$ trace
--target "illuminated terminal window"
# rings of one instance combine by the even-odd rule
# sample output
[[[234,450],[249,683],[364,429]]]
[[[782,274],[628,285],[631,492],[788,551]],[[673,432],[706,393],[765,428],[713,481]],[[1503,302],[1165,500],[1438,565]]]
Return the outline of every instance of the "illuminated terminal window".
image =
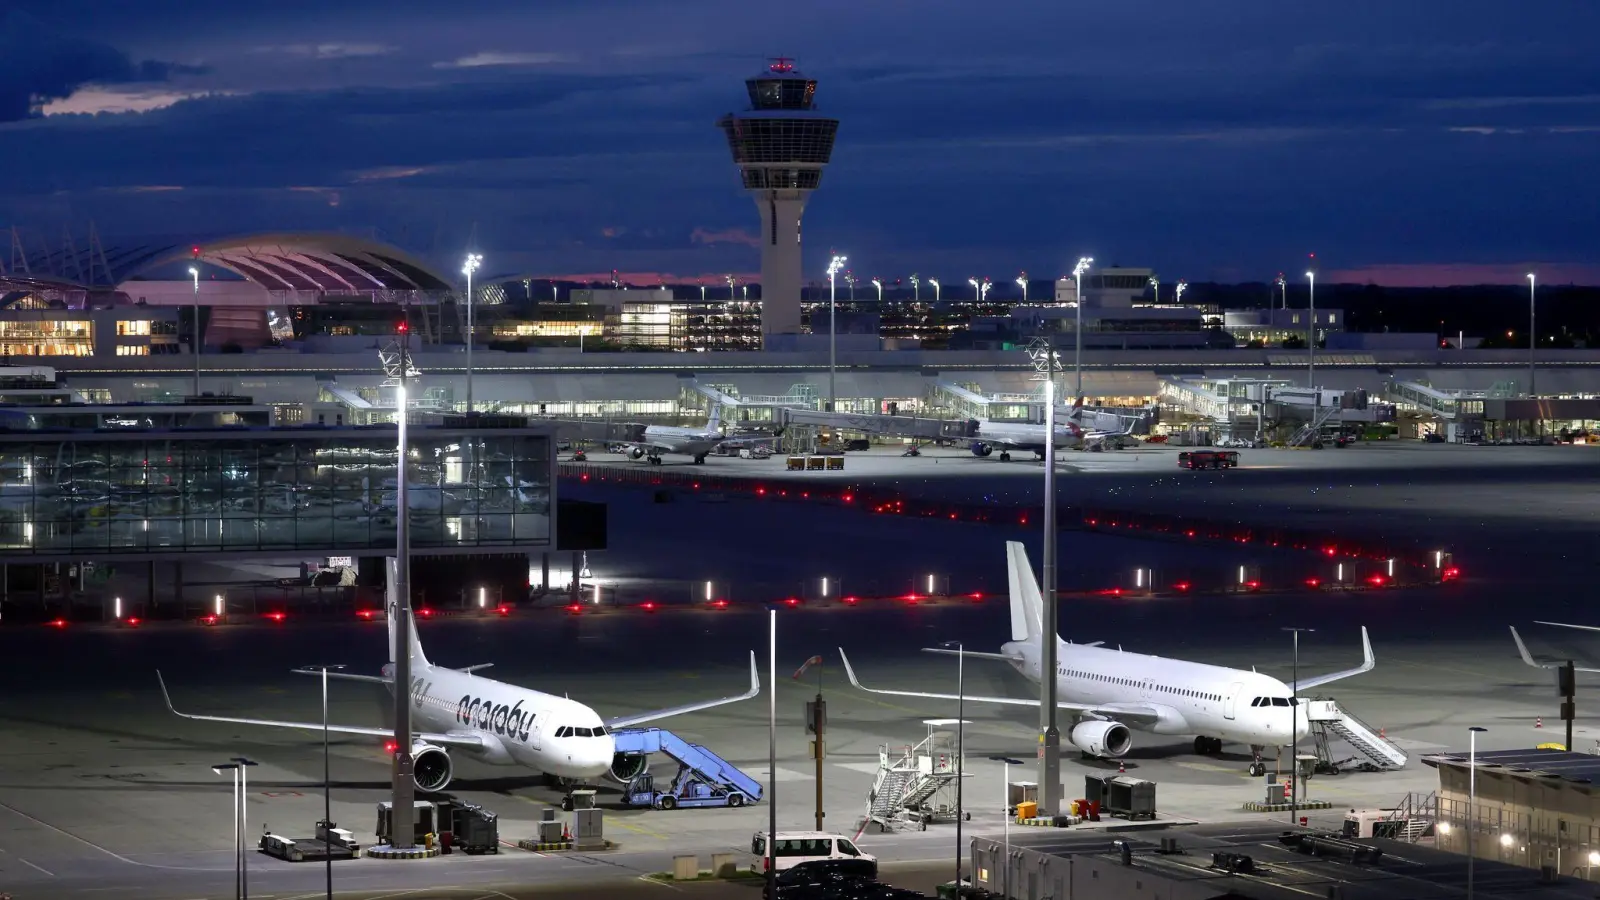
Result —
[[[116,350],[116,356],[145,356],[150,355],[150,346],[146,345],[117,345]]]
[[[116,322],[116,336],[148,336],[152,334],[152,322],[148,320],[121,320]]]
[[[65,320],[45,319],[33,321],[0,321],[0,355],[23,356],[93,356],[92,323],[86,320]]]

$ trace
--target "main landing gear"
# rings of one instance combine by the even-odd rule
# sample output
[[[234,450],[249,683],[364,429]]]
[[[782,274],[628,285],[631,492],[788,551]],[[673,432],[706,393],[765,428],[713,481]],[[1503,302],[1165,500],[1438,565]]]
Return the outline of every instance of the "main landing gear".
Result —
[[[1000,462],[1009,462],[1011,458],[1010,453],[1006,451],[1002,451],[1000,455]]]
[[[1265,776],[1267,768],[1261,757],[1264,747],[1257,745],[1251,745],[1251,750],[1253,755],[1253,759],[1248,771],[1250,776],[1255,777]]]
[[[706,459],[706,454],[698,454],[693,457],[693,464],[698,465],[703,465]]]

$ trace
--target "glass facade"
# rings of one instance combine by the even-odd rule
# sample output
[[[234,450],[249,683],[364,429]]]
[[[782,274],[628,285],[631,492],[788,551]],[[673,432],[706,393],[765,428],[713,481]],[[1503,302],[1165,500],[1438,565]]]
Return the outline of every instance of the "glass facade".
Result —
[[[6,320],[0,322],[0,354],[11,356],[92,356],[94,351],[92,322],[88,320],[42,319],[29,321]]]
[[[69,555],[78,558],[271,551],[358,554],[396,547],[396,434],[392,428],[369,429],[271,429],[149,432],[121,435],[0,435],[0,560]],[[407,472],[413,552],[547,546],[552,542],[552,441],[548,431],[525,429],[463,430],[413,426]]]

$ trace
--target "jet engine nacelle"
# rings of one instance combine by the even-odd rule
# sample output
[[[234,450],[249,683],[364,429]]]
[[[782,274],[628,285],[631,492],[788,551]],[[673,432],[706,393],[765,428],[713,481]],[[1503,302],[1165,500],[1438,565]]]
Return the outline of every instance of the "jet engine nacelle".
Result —
[[[1116,758],[1125,755],[1131,748],[1131,733],[1126,726],[1118,722],[1102,720],[1086,720],[1075,726],[1070,733],[1069,739],[1072,744],[1085,754],[1096,757]]]
[[[969,449],[974,456],[981,457],[987,457],[992,454],[993,449],[990,445],[980,442],[974,442]]]
[[[451,781],[453,770],[451,758],[445,750],[439,747],[419,742],[413,749],[413,780],[419,790],[430,793],[442,791]]]
[[[634,779],[647,773],[649,769],[649,758],[647,754],[619,752],[615,754],[608,774],[610,778],[620,784],[626,785],[631,783]]]
[[[644,458],[646,454],[646,450],[642,447],[635,446],[628,449],[628,456],[634,460],[639,460]]]

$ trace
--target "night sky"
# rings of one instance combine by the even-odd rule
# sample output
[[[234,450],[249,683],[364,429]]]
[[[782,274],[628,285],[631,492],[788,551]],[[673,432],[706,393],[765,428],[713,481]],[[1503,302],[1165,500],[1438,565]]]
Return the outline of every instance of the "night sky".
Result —
[[[1600,6],[1589,0],[1290,3],[1242,0],[1220,5],[1158,0],[1099,3],[835,0],[777,4],[730,0],[496,0],[450,4],[412,0],[141,0],[23,0],[0,14],[0,220],[56,242],[68,223],[82,236],[92,218],[105,238],[295,229],[356,231],[453,263],[475,229],[486,273],[557,276],[618,270],[684,279],[757,270],[756,209],[742,193],[715,118],[745,106],[742,80],[782,54],[819,82],[819,107],[843,120],[832,164],[805,218],[807,270],[820,281],[830,246],[848,254],[861,279],[921,273],[957,285],[976,273],[1007,285],[1020,269],[1048,279],[1090,254],[1101,264],[1154,265],[1166,280],[1269,280],[1283,270],[1301,284],[1308,251],[1321,259],[1322,278],[1395,284],[1516,283],[1533,266],[1544,283],[1598,283],[1600,104]]]

